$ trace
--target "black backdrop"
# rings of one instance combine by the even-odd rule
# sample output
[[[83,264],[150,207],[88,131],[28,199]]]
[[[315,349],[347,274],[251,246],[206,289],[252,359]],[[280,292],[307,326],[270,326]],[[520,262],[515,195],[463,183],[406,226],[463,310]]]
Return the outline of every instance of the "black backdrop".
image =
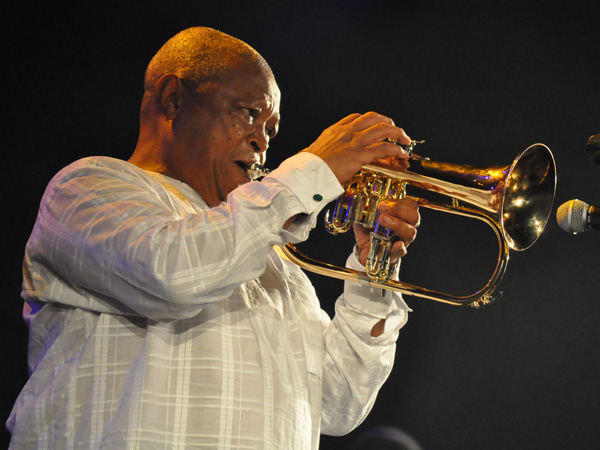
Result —
[[[410,297],[405,298],[414,312],[399,338],[395,368],[365,424],[345,438],[322,438],[323,449],[344,449],[363,430],[380,423],[406,429],[427,449],[590,449],[597,441],[600,418],[599,308],[595,259],[600,237],[595,231],[573,236],[559,229],[553,217],[557,206],[572,198],[599,203],[600,167],[588,159],[583,148],[590,135],[600,133],[600,74],[598,24],[591,2],[542,2],[487,5],[483,2],[405,1],[234,2],[223,0],[212,5],[202,1],[11,2],[2,3],[2,154],[5,159],[3,171],[2,278],[4,288],[1,335],[2,384],[1,419],[6,418],[26,377],[26,329],[20,317],[20,268],[23,251],[45,185],[57,170],[79,157],[98,154],[127,158],[135,145],[144,66],[164,41],[183,28],[198,25],[212,26],[249,42],[270,62],[283,93],[281,131],[268,153],[271,167],[311,143],[325,127],[352,112],[378,111],[391,117],[413,137],[427,141],[419,151],[435,160],[482,165],[509,164],[521,150],[538,141],[552,148],[557,164],[558,184],[553,213],[543,236],[528,252],[512,252],[500,299],[483,309],[462,308]],[[489,228],[445,214],[423,211],[423,225],[403,264],[402,279],[466,294],[484,283],[497,252]],[[348,238],[324,237],[318,229],[307,248],[327,247],[327,256],[341,261],[350,248]],[[338,281],[311,275],[327,311],[332,311],[332,296],[341,289]]]

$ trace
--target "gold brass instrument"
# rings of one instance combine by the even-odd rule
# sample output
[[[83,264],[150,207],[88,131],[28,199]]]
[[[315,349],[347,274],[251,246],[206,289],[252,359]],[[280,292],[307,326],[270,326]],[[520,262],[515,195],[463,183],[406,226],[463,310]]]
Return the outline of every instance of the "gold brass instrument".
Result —
[[[315,260],[305,255],[290,243],[281,248],[287,257],[302,268],[323,275],[345,280],[350,280],[376,287],[454,305],[478,306],[487,304],[495,298],[495,291],[505,272],[509,257],[509,248],[520,252],[530,247],[542,233],[549,217],[554,199],[556,180],[555,162],[551,152],[544,144],[534,144],[518,155],[510,166],[484,168],[433,161],[412,155],[407,159],[388,164],[376,162],[367,165],[345,185],[345,193],[338,198],[332,215],[326,214],[326,229],[333,234],[343,233],[351,229],[353,224],[359,224],[371,230],[371,248],[365,272],[340,267]],[[494,229],[499,245],[498,262],[488,282],[479,290],[468,296],[457,296],[393,280],[395,268],[390,262],[390,248],[397,239],[390,230],[379,224],[378,204],[383,200],[405,198],[407,185],[451,197],[451,203],[447,204],[410,196],[422,207],[481,220]],[[417,142],[413,141],[407,150],[411,150]]]

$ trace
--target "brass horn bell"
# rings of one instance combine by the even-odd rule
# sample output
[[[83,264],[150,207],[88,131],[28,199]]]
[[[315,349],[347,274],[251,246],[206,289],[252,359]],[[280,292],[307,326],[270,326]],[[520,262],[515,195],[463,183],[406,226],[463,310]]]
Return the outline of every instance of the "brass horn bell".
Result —
[[[333,234],[346,232],[356,223],[371,229],[371,252],[367,260],[366,273],[317,261],[305,255],[290,243],[281,248],[287,257],[302,268],[323,275],[346,280],[351,280],[377,287],[455,305],[479,306],[493,301],[495,291],[505,272],[510,249],[520,251],[529,248],[543,232],[551,211],[555,193],[556,173],[554,158],[547,146],[538,143],[531,146],[518,155],[512,164],[505,167],[478,168],[473,166],[436,162],[416,155],[392,164],[374,163],[367,165],[345,185],[346,192],[338,198],[332,215],[326,214],[326,229]],[[389,252],[395,238],[389,229],[380,225],[377,206],[381,201],[406,197],[406,184],[451,197],[451,205],[410,196],[423,207],[482,220],[495,231],[499,245],[498,259],[494,272],[485,286],[469,296],[457,296],[393,280],[394,265],[390,263]]]

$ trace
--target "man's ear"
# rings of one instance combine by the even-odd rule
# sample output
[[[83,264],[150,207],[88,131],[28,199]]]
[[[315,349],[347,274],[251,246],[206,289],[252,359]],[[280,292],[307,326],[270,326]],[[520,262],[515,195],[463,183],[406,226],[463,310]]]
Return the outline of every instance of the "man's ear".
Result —
[[[156,91],[156,96],[159,108],[167,120],[173,120],[177,115],[181,106],[181,102],[183,85],[180,79],[176,75],[168,74],[162,77],[157,84]]]

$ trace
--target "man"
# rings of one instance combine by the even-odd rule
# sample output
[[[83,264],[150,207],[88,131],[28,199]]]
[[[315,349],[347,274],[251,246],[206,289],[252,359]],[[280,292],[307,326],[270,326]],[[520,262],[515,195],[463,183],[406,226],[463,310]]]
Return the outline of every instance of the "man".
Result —
[[[311,146],[286,161],[260,182],[250,182],[246,169],[254,162],[264,163],[268,143],[278,132],[280,93],[270,68],[257,52],[243,42],[210,28],[191,28],[176,35],[155,55],[146,72],[139,141],[129,162],[103,157],[85,158],[60,171],[48,186],[26,251],[24,267],[24,316],[30,328],[29,366],[31,374],[6,424],[13,435],[11,448],[220,448],[305,449],[318,447],[319,433],[345,434],[364,420],[391,368],[398,330],[406,321],[407,309],[400,296],[348,282],[337,304],[333,321],[324,313],[306,276],[293,264],[279,256],[273,246],[306,240],[321,208],[343,192],[341,184],[375,158],[407,157],[401,147],[385,141],[388,137],[407,145],[411,139],[389,119],[374,113],[352,114],[326,130]],[[409,200],[384,203],[381,220],[401,238],[394,246],[394,259],[403,256],[416,234],[419,217],[417,205]],[[355,268],[364,264],[369,245],[367,230],[356,229],[357,246],[348,263]]]

